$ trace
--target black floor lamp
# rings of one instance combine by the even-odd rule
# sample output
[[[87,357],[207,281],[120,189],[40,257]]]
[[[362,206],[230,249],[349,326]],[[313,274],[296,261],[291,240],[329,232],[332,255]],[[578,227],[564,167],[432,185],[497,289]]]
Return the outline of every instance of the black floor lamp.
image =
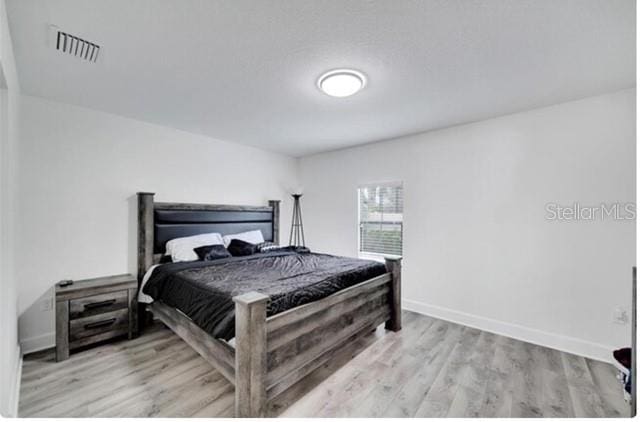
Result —
[[[300,246],[304,247],[305,245],[304,232],[300,204],[300,199],[302,196],[302,194],[291,194],[294,199],[293,212],[289,242],[289,245],[298,247]]]

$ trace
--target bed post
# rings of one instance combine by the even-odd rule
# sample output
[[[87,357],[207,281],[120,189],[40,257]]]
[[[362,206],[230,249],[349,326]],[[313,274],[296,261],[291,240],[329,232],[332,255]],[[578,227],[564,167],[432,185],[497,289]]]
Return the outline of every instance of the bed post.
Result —
[[[267,351],[266,312],[266,307],[269,297],[263,294],[252,292],[234,297],[235,307],[235,331],[236,335],[235,358],[235,417],[265,417],[267,399],[266,392]]]
[[[137,192],[138,202],[138,281],[140,282],[146,272],[153,264],[153,252],[154,236],[153,229],[154,193],[142,192]]]
[[[279,244],[279,240],[280,206],[280,200],[269,200],[268,202],[269,206],[271,206],[273,210],[273,243]]]
[[[392,307],[390,319],[385,324],[385,328],[395,332],[400,331],[402,327],[401,320],[402,311],[401,308],[401,257],[393,258],[385,257],[385,263],[387,270],[392,276],[391,297],[391,305]]]
[[[153,264],[154,230],[153,223],[154,213],[154,193],[137,192],[138,206],[138,240],[137,271],[138,285],[139,287],[146,272]],[[146,312],[146,304],[139,303],[137,311],[139,325],[138,330],[144,329],[151,322],[150,314]]]

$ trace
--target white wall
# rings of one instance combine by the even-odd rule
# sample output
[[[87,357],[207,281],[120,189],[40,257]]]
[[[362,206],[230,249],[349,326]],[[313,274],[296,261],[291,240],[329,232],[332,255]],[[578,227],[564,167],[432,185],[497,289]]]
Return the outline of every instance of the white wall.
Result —
[[[175,201],[262,204],[271,198],[283,199],[282,232],[286,238],[291,207],[288,193],[298,186],[298,174],[304,188],[303,212],[308,243],[315,250],[353,256],[357,255],[357,216],[356,189],[359,183],[402,180],[405,188],[404,304],[408,308],[550,346],[606,360],[610,348],[627,344],[629,326],[612,324],[612,310],[618,305],[630,309],[629,277],[635,254],[635,228],[632,222],[546,222],[544,205],[551,201],[566,204],[635,201],[635,90],[629,90],[357,148],[306,157],[300,160],[87,109],[24,96],[21,101],[19,164],[19,190],[16,255],[20,318],[20,336],[25,352],[54,345],[53,311],[45,311],[54,283],[63,278],[75,279],[135,271],[135,191],[156,191],[158,201]]]
[[[289,231],[288,218],[291,214],[291,202],[288,195],[296,181],[296,160],[289,157],[74,106],[23,96],[21,104],[21,126],[19,188],[19,209],[17,257],[20,316],[20,337],[25,352],[54,345],[54,320],[52,311],[43,311],[52,292],[51,287],[58,281],[66,278],[77,279],[129,272],[136,273],[136,208],[135,195],[137,191],[156,192],[156,201],[170,201],[266,205],[269,199],[282,199],[281,222],[282,237]]]
[[[20,91],[5,8],[5,0],[0,0],[0,414],[4,416],[16,416],[20,377],[21,359],[17,331],[17,297],[13,267],[15,199],[16,146],[18,135],[18,102]]]
[[[362,183],[403,180],[405,196],[403,299],[407,308],[542,344],[608,360],[612,348],[630,344],[630,327],[612,323],[612,311],[618,305],[630,310],[631,269],[635,261],[635,222],[554,222],[545,220],[547,203],[597,205],[603,202],[635,202],[635,90],[629,90],[361,147],[311,156],[299,160],[301,182],[304,188],[303,211],[307,240],[312,249],[353,256],[357,255],[357,186]]]

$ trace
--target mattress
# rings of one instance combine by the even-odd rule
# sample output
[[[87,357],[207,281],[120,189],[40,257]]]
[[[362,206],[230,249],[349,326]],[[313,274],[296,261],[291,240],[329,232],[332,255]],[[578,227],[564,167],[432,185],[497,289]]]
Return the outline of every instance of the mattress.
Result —
[[[217,338],[229,340],[235,336],[234,296],[254,291],[268,295],[267,315],[271,316],[295,307],[324,298],[338,291],[385,273],[387,268],[380,262],[313,253],[285,252],[280,251],[256,254],[245,257],[236,257],[210,261],[165,264],[156,266],[142,287],[142,293],[177,309],[187,316],[202,329]]]

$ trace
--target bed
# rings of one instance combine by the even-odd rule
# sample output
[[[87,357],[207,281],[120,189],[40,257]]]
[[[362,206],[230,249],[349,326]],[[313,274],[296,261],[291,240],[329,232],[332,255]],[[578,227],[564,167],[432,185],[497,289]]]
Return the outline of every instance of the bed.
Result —
[[[276,251],[249,257],[231,258],[212,263],[201,262],[159,265],[166,242],[175,238],[212,232],[228,234],[260,229],[266,241],[279,242],[279,201],[269,201],[268,206],[242,206],[155,202],[153,193],[140,192],[138,196],[138,280],[149,284],[144,289],[156,298],[144,307],[171,329],[235,386],[235,417],[264,417],[269,402],[328,361],[338,349],[373,330],[383,322],[388,330],[397,331],[401,329],[400,291],[401,277],[401,259],[386,259],[383,266],[371,262],[292,250]]]

